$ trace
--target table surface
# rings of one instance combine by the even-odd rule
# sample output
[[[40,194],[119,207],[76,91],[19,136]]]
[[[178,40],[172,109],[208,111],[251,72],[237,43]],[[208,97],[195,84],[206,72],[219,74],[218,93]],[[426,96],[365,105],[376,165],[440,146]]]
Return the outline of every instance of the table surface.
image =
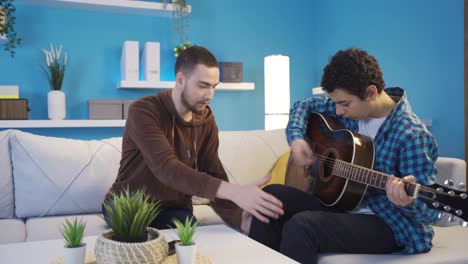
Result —
[[[196,236],[199,253],[209,257],[214,264],[223,263],[279,263],[284,264],[297,262],[273,250],[224,225],[200,226]],[[54,260],[63,255],[63,240],[59,239],[57,240],[48,240],[6,244],[0,245],[0,263],[4,264],[17,263],[50,263]],[[84,241],[87,245],[87,252],[93,252],[95,243],[97,236],[84,237]],[[161,230],[167,241],[171,241],[177,238],[175,230]]]

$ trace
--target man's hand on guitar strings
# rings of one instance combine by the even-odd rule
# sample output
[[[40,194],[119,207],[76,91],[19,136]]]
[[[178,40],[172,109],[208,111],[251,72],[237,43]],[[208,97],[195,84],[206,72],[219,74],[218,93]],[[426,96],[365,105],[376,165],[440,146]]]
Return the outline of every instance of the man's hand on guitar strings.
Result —
[[[293,159],[294,163],[299,166],[307,166],[305,167],[312,165],[316,158],[314,157],[312,149],[311,149],[309,144],[306,140],[302,139],[297,139],[299,140],[294,140],[291,144],[291,152]]]
[[[387,182],[386,191],[388,199],[394,203],[395,205],[402,206],[406,206],[412,203],[414,199],[414,198],[408,196],[405,190],[405,182],[410,182],[414,183],[415,181],[414,177],[410,175],[406,176],[401,179],[392,175]]]

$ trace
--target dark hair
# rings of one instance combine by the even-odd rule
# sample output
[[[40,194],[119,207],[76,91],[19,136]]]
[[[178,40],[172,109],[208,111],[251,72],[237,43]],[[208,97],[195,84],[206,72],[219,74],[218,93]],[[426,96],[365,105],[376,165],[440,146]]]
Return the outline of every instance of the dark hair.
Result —
[[[328,65],[324,69],[324,73],[322,77],[321,84],[323,90],[329,93],[334,91],[337,88],[345,90],[351,94],[357,96],[361,99],[365,99],[367,97],[366,88],[371,85],[376,85],[379,94],[384,89],[385,85],[382,72],[376,59],[365,51],[357,48],[352,48],[350,49],[338,51],[332,58]]]
[[[220,67],[214,55],[207,49],[201,46],[191,46],[181,52],[177,58],[175,66],[175,75],[179,72],[183,72],[185,74],[190,74],[194,69],[197,64],[202,64],[208,67]]]

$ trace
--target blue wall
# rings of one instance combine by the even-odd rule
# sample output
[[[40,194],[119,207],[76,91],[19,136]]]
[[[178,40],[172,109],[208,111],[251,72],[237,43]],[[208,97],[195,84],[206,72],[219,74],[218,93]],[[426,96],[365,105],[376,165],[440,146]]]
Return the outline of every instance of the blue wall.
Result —
[[[272,54],[290,55],[291,69],[291,102],[311,95],[311,87],[319,86],[322,70],[328,60],[337,50],[352,47],[359,47],[367,50],[380,60],[387,86],[399,86],[406,89],[414,110],[421,118],[430,118],[433,122],[432,131],[439,143],[441,155],[464,158],[463,69],[463,0],[457,0],[405,0],[383,1],[361,0],[301,0],[295,1],[273,0],[242,0],[230,1],[208,0],[192,0],[190,39],[196,44],[205,46],[212,50],[220,61],[242,61],[244,69],[244,80],[256,84],[255,91],[218,91],[212,104],[221,130],[263,129],[264,96],[263,57]],[[115,88],[120,76],[120,61],[121,45],[124,40],[139,40],[141,45],[146,41],[161,41],[161,68],[163,80],[173,80],[174,59],[172,49],[176,42],[170,18],[140,16],[132,14],[76,10],[21,4],[17,3],[17,31],[23,38],[23,45],[17,48],[17,56],[12,60],[6,52],[0,51],[0,84],[19,84],[21,96],[30,100],[30,119],[47,119],[46,100],[48,85],[39,68],[42,48],[47,48],[49,43],[63,44],[70,58],[70,66],[66,75],[63,89],[67,96],[67,119],[88,119],[87,99],[101,99],[136,98],[157,92],[157,90],[122,90]],[[79,138],[100,138],[121,135],[123,129],[117,128],[81,129],[27,129],[32,133]]]

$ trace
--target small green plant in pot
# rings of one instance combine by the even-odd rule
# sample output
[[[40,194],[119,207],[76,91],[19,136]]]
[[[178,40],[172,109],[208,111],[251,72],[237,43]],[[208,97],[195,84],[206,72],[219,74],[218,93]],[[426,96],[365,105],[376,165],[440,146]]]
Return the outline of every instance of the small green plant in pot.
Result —
[[[180,240],[176,245],[177,260],[179,264],[190,264],[195,263],[196,251],[197,251],[195,242],[194,241],[195,235],[199,224],[193,217],[189,219],[188,216],[183,224],[179,219],[173,219],[173,222],[177,230],[177,233]]]
[[[103,205],[109,217],[103,218],[111,229],[104,232],[96,241],[95,252],[97,263],[115,263],[116,261],[120,263],[161,263],[168,254],[168,245],[163,235],[156,229],[149,227],[150,223],[155,219],[159,211],[160,203],[154,200],[141,189],[136,191],[130,191],[128,187],[118,194],[113,193],[111,199],[104,202]]]
[[[66,219],[64,225],[63,223],[60,230],[65,241],[65,259],[66,263],[78,264],[79,263],[84,263],[85,259],[86,246],[83,242],[84,233],[86,225],[82,220],[75,218],[72,222]]]

